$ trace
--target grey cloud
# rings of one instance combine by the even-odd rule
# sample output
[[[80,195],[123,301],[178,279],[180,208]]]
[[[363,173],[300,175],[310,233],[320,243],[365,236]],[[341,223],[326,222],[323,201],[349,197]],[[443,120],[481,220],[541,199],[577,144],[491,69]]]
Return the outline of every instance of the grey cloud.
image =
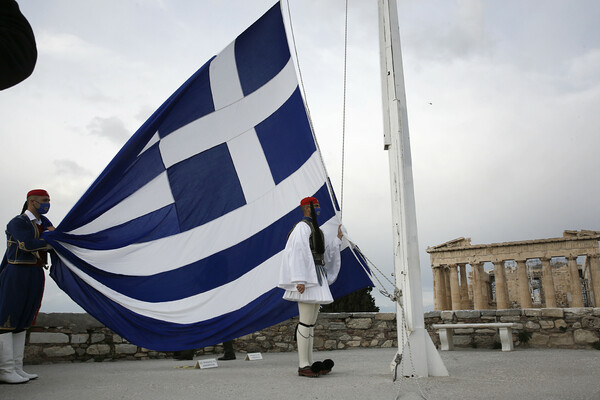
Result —
[[[122,120],[115,116],[106,118],[96,117],[89,123],[87,127],[91,134],[108,139],[119,144],[124,143],[131,135]]]

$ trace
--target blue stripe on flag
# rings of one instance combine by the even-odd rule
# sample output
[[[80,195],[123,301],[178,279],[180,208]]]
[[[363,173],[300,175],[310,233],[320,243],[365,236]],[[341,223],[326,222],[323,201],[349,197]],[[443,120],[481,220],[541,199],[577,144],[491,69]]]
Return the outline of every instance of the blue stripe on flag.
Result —
[[[106,250],[119,248],[133,244],[148,242],[180,233],[179,228],[179,224],[175,205],[171,204],[153,212],[120,225],[115,226],[92,234],[82,235],[75,235],[66,233],[62,233],[57,239],[63,242],[75,245],[82,248],[94,250]]]
[[[297,88],[285,104],[269,117],[255,127],[256,132],[268,162],[274,180],[277,185],[303,165],[316,150],[316,148],[299,89]]]
[[[290,55],[279,3],[277,3],[258,21],[251,26],[235,40],[235,54],[239,77],[244,95],[250,94],[272,79],[288,62]]]

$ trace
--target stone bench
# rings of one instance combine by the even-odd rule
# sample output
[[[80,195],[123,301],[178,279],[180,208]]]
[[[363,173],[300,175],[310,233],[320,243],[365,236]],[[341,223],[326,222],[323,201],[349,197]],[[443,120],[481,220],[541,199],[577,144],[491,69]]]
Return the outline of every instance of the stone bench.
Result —
[[[453,329],[480,328],[490,328],[499,329],[499,334],[503,351],[511,351],[515,348],[513,346],[512,329],[517,327],[518,325],[514,323],[467,323],[463,324],[433,324],[432,328],[438,330],[441,344],[441,350],[446,351],[454,350],[453,335]]]

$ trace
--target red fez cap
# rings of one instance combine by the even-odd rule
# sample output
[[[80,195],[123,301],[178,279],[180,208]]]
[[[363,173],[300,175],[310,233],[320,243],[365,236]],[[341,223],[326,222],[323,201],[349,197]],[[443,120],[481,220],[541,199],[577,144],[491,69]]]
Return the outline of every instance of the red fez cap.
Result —
[[[32,190],[27,193],[27,197],[34,196],[45,196],[49,197],[49,195],[47,191],[42,189],[36,189]]]
[[[313,204],[313,205],[317,205],[319,204],[318,200],[314,197],[307,197],[303,199],[302,199],[300,204],[301,206],[305,206],[310,205],[311,201]]]

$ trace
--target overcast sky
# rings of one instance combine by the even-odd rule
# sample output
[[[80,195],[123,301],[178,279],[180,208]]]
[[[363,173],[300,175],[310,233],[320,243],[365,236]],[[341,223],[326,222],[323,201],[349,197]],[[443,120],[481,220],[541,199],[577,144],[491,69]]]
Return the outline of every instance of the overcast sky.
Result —
[[[600,113],[600,1],[534,0],[460,1],[398,0],[415,189],[425,309],[432,307],[432,275],[426,248],[461,236],[470,237],[475,244],[562,236],[563,229],[600,229],[598,160]],[[159,105],[208,59],[219,52],[273,4],[274,0],[100,0],[19,0],[19,5],[35,31],[39,55],[34,75],[19,85],[0,92],[1,171],[0,221],[7,222],[20,211],[27,190],[46,187],[53,201],[49,216],[56,226],[127,140]],[[383,146],[377,0],[349,0],[347,114],[343,209],[344,224],[360,248],[388,276],[393,268],[388,162]],[[332,181],[340,197],[341,172],[344,36],[344,0],[290,0],[298,57],[314,127]],[[83,311],[47,278],[42,312],[78,312]],[[393,310],[390,302],[377,295],[377,304],[385,311]]]

